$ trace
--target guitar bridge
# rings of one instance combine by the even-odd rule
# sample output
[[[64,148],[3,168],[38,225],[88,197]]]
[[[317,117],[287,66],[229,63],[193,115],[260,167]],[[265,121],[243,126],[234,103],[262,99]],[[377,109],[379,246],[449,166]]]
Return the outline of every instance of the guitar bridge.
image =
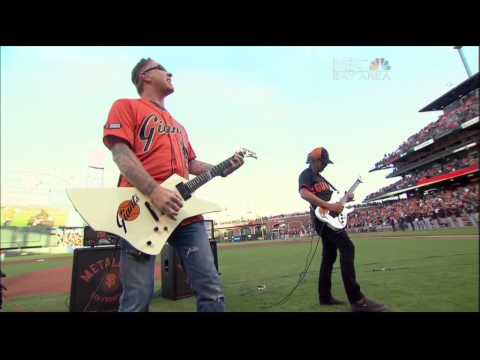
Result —
[[[176,187],[180,194],[184,200],[188,200],[191,196],[191,193],[187,186],[183,183],[182,182],[178,184],[177,183]]]

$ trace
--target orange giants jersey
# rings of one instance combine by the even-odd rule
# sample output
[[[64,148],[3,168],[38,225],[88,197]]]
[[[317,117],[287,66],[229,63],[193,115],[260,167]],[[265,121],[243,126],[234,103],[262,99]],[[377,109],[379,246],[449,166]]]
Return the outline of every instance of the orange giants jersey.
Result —
[[[196,155],[191,145],[185,128],[172,117],[168,111],[164,110],[147,100],[141,99],[120,99],[113,104],[110,110],[107,121],[104,127],[103,136],[104,143],[108,148],[108,144],[105,140],[107,136],[113,136],[121,139],[129,144],[131,148],[142,164],[145,169],[157,182],[161,183],[175,173],[188,180],[189,176],[189,161],[194,160]],[[120,176],[119,187],[133,187],[125,177]],[[183,225],[193,222],[192,220],[203,220],[201,216],[184,220]]]

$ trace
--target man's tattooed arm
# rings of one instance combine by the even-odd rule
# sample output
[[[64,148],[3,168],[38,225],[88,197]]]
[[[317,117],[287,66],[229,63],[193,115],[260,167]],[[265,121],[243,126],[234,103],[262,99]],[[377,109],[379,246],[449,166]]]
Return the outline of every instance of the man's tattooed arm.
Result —
[[[189,173],[193,174],[194,175],[200,175],[204,173],[214,166],[212,165],[201,161],[195,160],[191,160],[189,163]]]
[[[126,143],[118,140],[111,148],[114,160],[123,176],[125,176],[129,182],[146,196],[150,196],[155,188],[158,184],[147,172],[137,157]]]

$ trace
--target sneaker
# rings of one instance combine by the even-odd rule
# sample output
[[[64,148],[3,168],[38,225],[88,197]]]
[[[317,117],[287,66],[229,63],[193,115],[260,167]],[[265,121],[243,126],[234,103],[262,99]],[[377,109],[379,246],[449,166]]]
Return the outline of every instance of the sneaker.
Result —
[[[385,306],[382,304],[377,303],[371,300],[364,297],[362,299],[351,305],[352,311],[353,312],[381,312],[386,310]]]
[[[320,305],[342,305],[347,304],[343,301],[341,301],[336,299],[332,297],[330,299],[326,300],[320,300]]]

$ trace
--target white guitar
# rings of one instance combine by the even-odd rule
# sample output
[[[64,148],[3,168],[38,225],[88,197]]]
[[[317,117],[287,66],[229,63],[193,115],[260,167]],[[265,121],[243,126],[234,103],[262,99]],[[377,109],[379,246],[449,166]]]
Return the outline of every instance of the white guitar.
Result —
[[[131,187],[86,189],[67,189],[67,194],[75,209],[87,224],[96,231],[102,231],[116,235],[126,240],[139,251],[152,255],[159,254],[167,240],[176,228],[184,219],[202,214],[221,211],[221,207],[214,203],[192,195],[197,189],[215,177],[221,175],[231,164],[232,156],[209,170],[189,181],[175,174],[171,176],[161,184],[166,189],[177,191],[184,200],[183,206],[178,213],[176,220],[172,220],[153,205],[152,201],[135,188]],[[239,151],[243,156],[257,158],[255,153],[242,147]]]
[[[321,207],[317,207],[315,210],[315,214],[317,218],[321,221],[326,223],[330,227],[335,230],[340,230],[345,228],[347,224],[347,220],[348,214],[354,210],[353,206],[351,207],[345,207],[341,213],[332,212],[325,208]],[[332,203],[338,202],[345,205],[349,196],[352,195],[358,186],[362,181],[360,177],[358,177],[354,184],[351,187],[338,201],[332,200],[328,202]]]

